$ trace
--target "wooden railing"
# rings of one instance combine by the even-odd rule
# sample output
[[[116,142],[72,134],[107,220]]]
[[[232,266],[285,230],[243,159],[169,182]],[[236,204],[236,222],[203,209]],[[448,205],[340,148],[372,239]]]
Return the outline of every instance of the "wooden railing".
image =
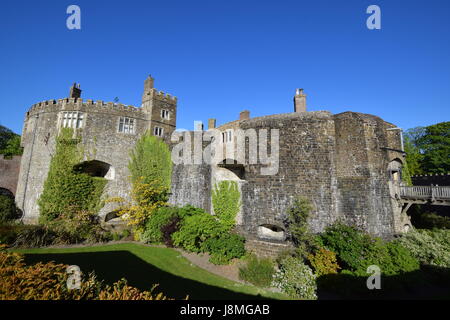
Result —
[[[400,197],[410,199],[421,199],[442,200],[450,200],[450,186],[414,186],[410,187],[402,186],[400,188]]]

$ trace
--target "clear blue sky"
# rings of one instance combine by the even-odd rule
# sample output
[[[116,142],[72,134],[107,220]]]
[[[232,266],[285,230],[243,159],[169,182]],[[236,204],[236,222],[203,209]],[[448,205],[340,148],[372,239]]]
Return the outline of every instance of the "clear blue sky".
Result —
[[[145,77],[151,73],[155,78],[155,87],[178,97],[178,128],[192,128],[194,119],[206,122],[209,117],[216,117],[219,124],[236,119],[241,110],[249,109],[252,116],[291,112],[293,95],[297,87],[305,88],[309,110],[328,110],[334,113],[353,111],[374,114],[405,129],[450,120],[450,1],[446,0],[327,0],[265,1],[241,0],[176,1],[98,0],[45,0],[39,1],[1,0],[0,5],[1,72],[0,77],[0,123],[20,133],[24,114],[32,104],[40,101],[67,97],[70,85],[75,81],[81,83],[84,99],[112,101],[117,96],[122,103],[139,106]],[[372,4],[380,5],[382,13],[382,30],[368,30],[366,26],[366,8]],[[82,30],[66,29],[66,9],[71,3],[81,7]]]

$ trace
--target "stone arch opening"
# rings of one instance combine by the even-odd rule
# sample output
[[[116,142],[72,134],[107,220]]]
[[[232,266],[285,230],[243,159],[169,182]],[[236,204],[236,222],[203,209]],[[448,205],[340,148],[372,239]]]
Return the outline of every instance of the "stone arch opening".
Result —
[[[1,188],[0,186],[0,195],[6,196],[13,199],[15,198],[14,193],[8,189],[4,188]]]
[[[105,215],[104,220],[105,224],[107,222],[113,221],[111,220],[118,221],[120,218],[118,214],[120,212],[117,210],[110,212]],[[116,219],[118,220],[115,220]]]
[[[388,163],[388,171],[390,180],[394,182],[395,183],[400,183],[402,180],[402,161],[399,159],[397,158]]]
[[[235,175],[229,175],[229,178],[225,180],[244,180],[245,178],[245,170],[244,165],[239,163],[235,160],[229,159],[225,159],[216,165],[218,166],[218,167],[229,171]]]
[[[258,226],[257,233],[258,237],[262,239],[269,240],[284,241],[286,238],[286,234],[285,229],[281,227],[273,224],[263,224]]]
[[[100,177],[104,178],[108,180],[114,180],[115,176],[115,170],[113,166],[105,162],[97,160],[92,160],[90,161],[86,161],[81,163],[74,166],[74,170],[78,172],[88,174],[93,177]]]

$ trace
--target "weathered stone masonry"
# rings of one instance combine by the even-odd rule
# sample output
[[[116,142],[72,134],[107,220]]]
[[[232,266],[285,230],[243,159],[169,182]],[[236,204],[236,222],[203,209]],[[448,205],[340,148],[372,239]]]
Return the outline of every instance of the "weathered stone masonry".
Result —
[[[279,169],[274,175],[261,175],[262,164],[236,163],[230,165],[225,163],[201,164],[178,164],[174,166],[170,203],[178,205],[191,204],[212,213],[211,191],[216,183],[222,180],[233,180],[237,182],[241,193],[242,206],[237,219],[237,229],[248,239],[247,247],[256,251],[261,255],[272,255],[289,247],[289,235],[286,223],[286,211],[296,197],[303,196],[310,200],[314,208],[310,224],[312,231],[319,232],[329,225],[338,220],[358,226],[373,234],[385,237],[401,232],[410,225],[409,218],[403,214],[396,198],[404,153],[401,149],[400,133],[394,126],[373,115],[351,112],[346,112],[334,115],[326,111],[306,112],[306,95],[299,88],[294,98],[294,112],[255,118],[250,117],[249,111],[242,112],[239,119],[218,127],[219,131],[275,129],[279,129]],[[170,137],[176,126],[177,99],[153,88],[153,78],[149,77],[145,82],[141,108],[109,102],[82,100],[79,86],[73,86],[69,98],[47,101],[36,104],[26,113],[22,138],[24,153],[22,157],[16,197],[17,204],[24,211],[24,221],[36,224],[39,214],[37,203],[47,176],[51,157],[55,149],[55,139],[61,127],[67,124],[67,112],[78,113],[79,126],[72,124],[81,136],[86,152],[84,160],[89,170],[103,172],[103,176],[109,180],[104,193],[104,198],[120,196],[130,200],[130,188],[128,166],[130,152],[140,135],[149,130],[170,144]],[[110,203],[98,213],[103,217],[114,211],[114,206]],[[121,132],[125,119],[133,127],[127,132]],[[216,127],[216,120],[211,118],[208,122],[211,129]],[[245,155],[248,160],[248,141]]]

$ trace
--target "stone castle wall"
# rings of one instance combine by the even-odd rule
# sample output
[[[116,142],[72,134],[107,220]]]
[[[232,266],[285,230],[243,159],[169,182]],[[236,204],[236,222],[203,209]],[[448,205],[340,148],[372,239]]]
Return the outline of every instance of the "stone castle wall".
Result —
[[[14,156],[10,159],[6,158],[2,155],[0,155],[0,189],[6,189],[5,193],[11,194],[15,195],[16,193],[17,185],[19,177],[20,168],[21,156]]]
[[[238,221],[239,230],[248,238],[264,241],[274,241],[273,234],[279,240],[288,237],[286,222],[286,213],[296,197],[302,196],[308,198],[314,207],[309,225],[313,232],[321,232],[327,226],[338,220],[357,226],[375,235],[387,237],[400,232],[409,220],[401,215],[394,196],[389,168],[391,161],[398,161],[400,167],[403,160],[399,135],[386,129],[395,127],[375,116],[351,112],[347,112],[336,115],[323,111],[274,115],[231,122],[219,127],[219,130],[237,129],[248,130],[279,129],[279,169],[275,175],[263,175],[261,169],[266,166],[262,164],[243,164],[240,177],[231,172],[228,178],[238,182],[240,187],[242,206]],[[188,204],[191,198],[204,209],[211,208],[211,189],[223,175],[214,164],[209,172],[206,165],[178,165],[174,172],[174,198],[179,205]],[[221,164],[221,170],[235,171],[235,167]],[[248,160],[249,142],[246,142],[246,159]],[[269,142],[269,156],[272,148]],[[268,142],[272,141],[269,134]],[[230,157],[224,153],[224,158]]]
[[[166,127],[163,138],[168,140],[176,125],[176,97],[166,94],[151,87],[146,89],[143,95],[149,95],[145,105],[139,108],[111,102],[84,100],[80,98],[69,98],[45,101],[33,105],[26,114],[22,134],[22,144],[24,151],[21,163],[16,199],[17,205],[24,211],[24,221],[28,223],[37,223],[39,215],[39,210],[37,202],[43,190],[43,186],[48,174],[51,158],[55,151],[57,137],[63,124],[63,112],[75,111],[83,114],[83,123],[81,127],[74,129],[81,138],[84,151],[84,161],[95,161],[110,167],[105,177],[108,181],[104,191],[103,198],[120,197],[130,201],[131,186],[129,180],[130,175],[128,167],[130,153],[139,137],[148,130],[152,130],[155,125]],[[132,133],[119,132],[119,122],[121,117],[129,118],[134,120],[134,129]],[[115,210],[117,205],[109,203],[104,206],[99,213],[102,217]],[[171,113],[170,119],[161,119],[161,108],[169,109]]]

